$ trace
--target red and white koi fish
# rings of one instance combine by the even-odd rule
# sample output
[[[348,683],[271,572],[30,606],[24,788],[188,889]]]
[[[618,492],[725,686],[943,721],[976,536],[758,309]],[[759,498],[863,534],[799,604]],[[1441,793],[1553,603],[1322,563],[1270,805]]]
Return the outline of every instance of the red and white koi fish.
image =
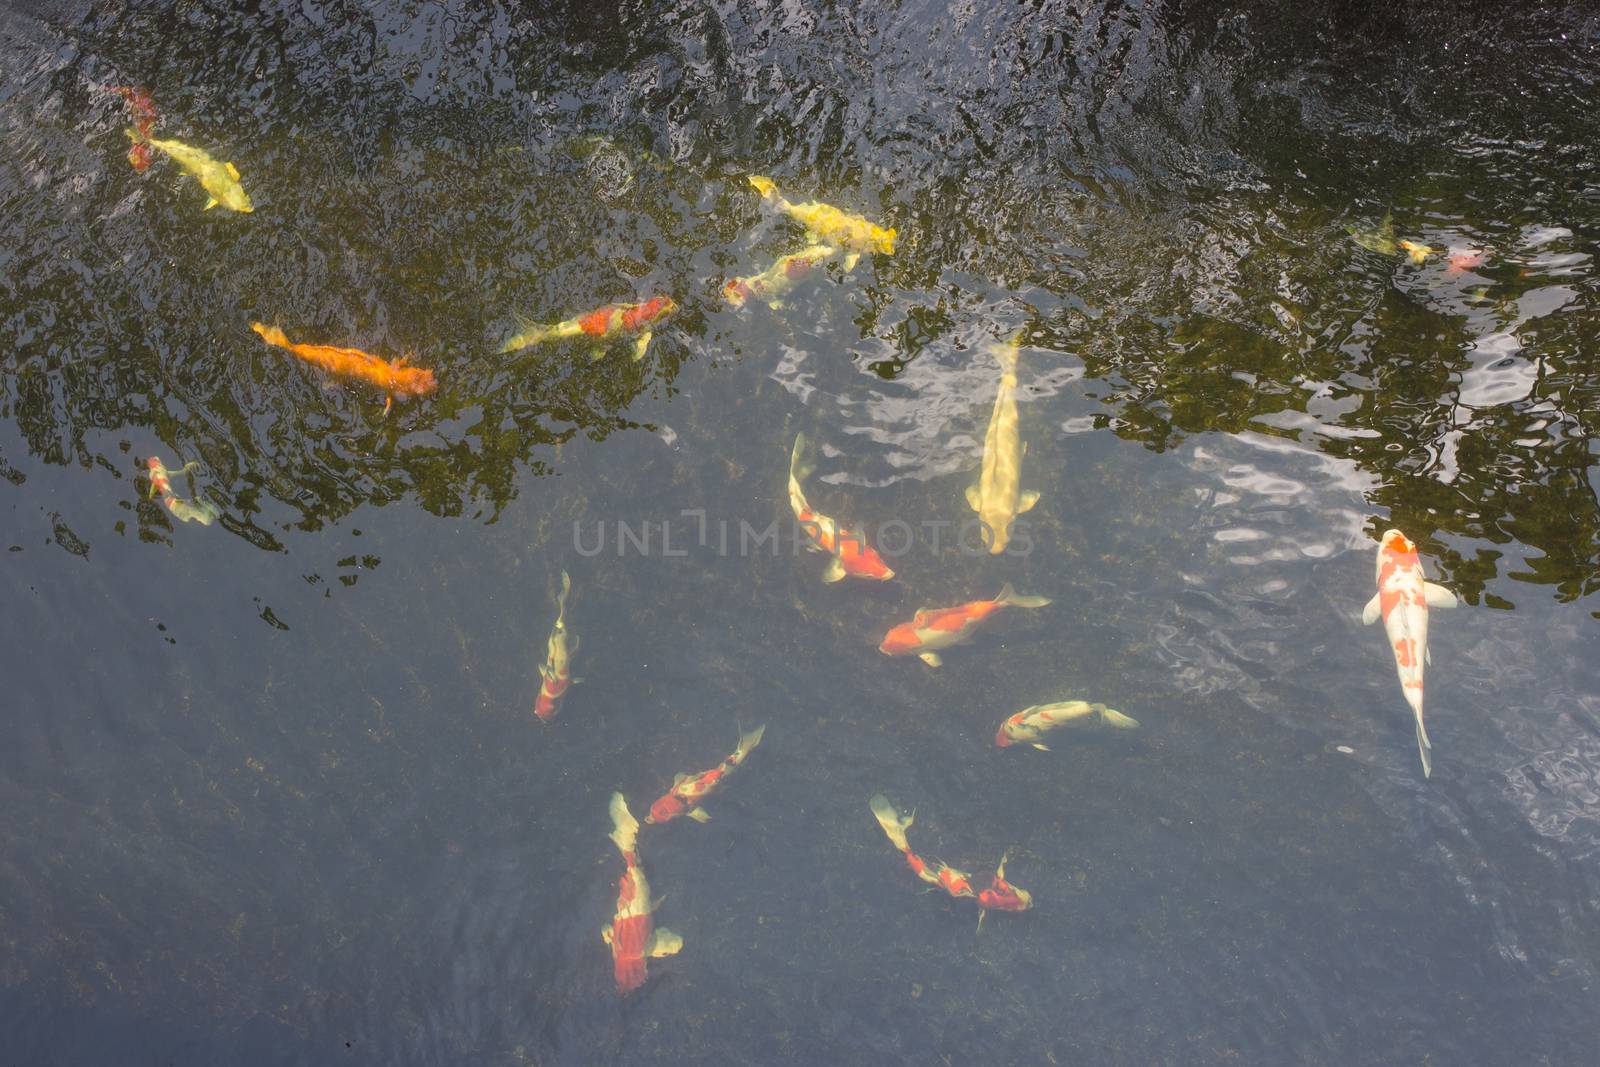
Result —
[[[984,919],[989,911],[1021,912],[1030,909],[1033,903],[1031,895],[1028,891],[1012,885],[1004,878],[1005,866],[1009,857],[1009,853],[1003,855],[989,887],[979,892],[977,899],[980,910],[978,925],[980,931]]]
[[[150,481],[150,497],[160,495],[163,503],[174,517],[183,522],[197,522],[204,526],[210,526],[220,514],[220,510],[210,502],[197,498],[195,503],[178,496],[171,486],[172,473],[159,458],[153,456],[148,459],[146,464]],[[190,462],[182,467],[177,474],[184,475],[200,468],[199,462]]]
[[[634,336],[633,357],[636,361],[643,357],[653,336],[653,328],[661,323],[676,310],[677,305],[669,296],[659,296],[638,304],[612,304],[555,324],[530,323],[501,346],[500,353],[504,354],[557,339],[587,337],[598,342],[609,342],[623,336]],[[605,353],[604,348],[596,346],[591,353],[592,359],[600,359]]]
[[[810,549],[829,553],[832,557],[823,575],[823,582],[836,582],[847,576],[881,581],[893,578],[894,574],[877,552],[867,545],[863,536],[839,525],[836,521],[813,510],[808,503],[800,484],[814,469],[804,458],[806,447],[804,434],[799,434],[792,452],[788,488],[791,507]]]
[[[665,928],[654,929],[652,914],[659,902],[652,901],[649,886],[640,862],[637,847],[638,821],[631,815],[622,794],[613,792],[610,802],[610,813],[614,828],[610,836],[623,856],[626,866],[618,884],[618,897],[613,921],[602,929],[602,938],[611,947],[616,985],[619,993],[626,994],[640,987],[647,977],[647,958],[673,955],[683,947],[683,938]]]
[[[1457,607],[1457,599],[1448,589],[1425,580],[1416,546],[1397,529],[1389,529],[1383,535],[1377,555],[1377,592],[1364,607],[1363,622],[1370,625],[1382,617],[1395,659],[1398,676],[1406,699],[1414,713],[1418,746],[1425,777],[1431,777],[1431,745],[1425,729],[1423,713],[1424,667],[1431,659],[1428,649],[1428,612],[1430,607],[1443,609]]]
[[[564,621],[565,608],[571,585],[567,572],[562,570],[562,590],[558,597],[558,615],[548,640],[546,662],[540,666],[541,684],[534,710],[535,715],[543,722],[548,722],[558,713],[560,703],[570,686],[582,682],[582,678],[574,678],[571,673],[571,658],[579,648],[579,639],[574,637],[569,640],[569,632]]]
[[[759,299],[775,310],[782,306],[781,298],[814,273],[821,266],[838,254],[838,248],[824,244],[816,244],[796,253],[782,257],[766,270],[758,274],[730,279],[723,287],[724,298],[735,307],[742,307],[749,299]]]
[[[1029,707],[1012,715],[1002,723],[995,737],[995,744],[1001,748],[1020,743],[1029,744],[1042,751],[1050,750],[1038,740],[1045,733],[1069,723],[1087,721],[1096,722],[1118,729],[1138,728],[1137,721],[1100,703],[1073,700]]]
[[[735,751],[714,768],[695,775],[676,774],[672,788],[652,805],[645,822],[649,824],[662,824],[684,814],[697,821],[705,823],[710,817],[699,804],[702,800],[722,787],[731,773],[740,766],[761,740],[765,729],[764,724],[747,733],[742,733]]]
[[[937,651],[967,641],[982,622],[1002,607],[1039,608],[1051,603],[1050,599],[1040,596],[1018,595],[1008,581],[994,600],[969,602],[955,607],[936,609],[919,609],[910,622],[900,624],[889,631],[878,650],[888,656],[916,655],[930,666],[937,667],[943,662]]]
[[[914,814],[902,816],[881,793],[870,798],[869,806],[892,845],[902,853],[911,869],[918,877],[932,886],[944,889],[951,897],[975,899],[980,910],[978,927],[981,931],[983,919],[990,910],[1020,912],[1032,907],[1032,897],[1028,891],[1012,885],[1005,879],[1004,872],[1009,853],[1002,858],[989,886],[980,892],[973,889],[971,875],[942,863],[926,861],[910,849],[905,832],[913,824]]]
[[[133,116],[138,137],[130,148],[127,158],[135,170],[141,172],[148,168],[152,160],[151,147],[148,141],[150,133],[159,117],[148,90],[138,86],[109,86],[108,91],[122,96]]]

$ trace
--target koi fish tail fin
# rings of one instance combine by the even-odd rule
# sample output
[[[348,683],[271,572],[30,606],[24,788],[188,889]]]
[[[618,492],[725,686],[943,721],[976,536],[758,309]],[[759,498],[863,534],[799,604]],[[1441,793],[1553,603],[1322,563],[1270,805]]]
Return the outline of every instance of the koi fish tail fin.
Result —
[[[519,331],[503,343],[499,350],[499,354],[508,354],[543,342],[556,336],[556,327],[531,322],[518,316]]]
[[[557,626],[563,625],[566,604],[571,590],[571,583],[569,574],[564,569],[561,573],[562,586],[557,598],[558,608]]]
[[[876,794],[868,801],[872,812],[891,843],[900,851],[909,854],[910,851],[906,836],[906,830],[913,824],[914,815],[901,816],[883,794]]]
[[[747,177],[749,182],[764,198],[775,198],[777,194],[775,183],[769,178],[761,176],[752,175]]]
[[[258,322],[251,322],[251,329],[261,337],[268,344],[287,348],[290,344],[282,330],[275,326],[268,326]]]
[[[1014,607],[1027,608],[1038,608],[1052,604],[1052,599],[1041,596],[1017,594],[1012,585],[1008,581],[995,599],[996,604]]]
[[[892,227],[884,231],[884,238],[882,244],[883,250],[885,254],[893,255],[895,250],[895,245],[897,237],[897,229]]]
[[[791,505],[798,518],[800,512],[810,509],[803,492],[802,483],[811,473],[815,466],[807,459],[807,444],[804,434],[797,434],[791,456],[789,483],[789,493]]]
[[[1109,708],[1100,703],[1091,706],[1099,711],[1103,723],[1108,726],[1120,729],[1130,729],[1139,727],[1139,722],[1131,717]]]
[[[610,799],[610,814],[614,828],[610,837],[625,857],[631,857],[636,854],[636,844],[639,824],[629,810],[624,797],[620,792],[614,792]]]
[[[1430,778],[1432,769],[1431,750],[1431,744],[1427,736],[1422,714],[1419,709],[1416,713],[1416,734],[1420,756],[1425,778]]]
[[[733,755],[735,763],[742,762],[748,755],[760,742],[764,734],[765,726],[764,724],[751,731],[742,733],[737,747]]]

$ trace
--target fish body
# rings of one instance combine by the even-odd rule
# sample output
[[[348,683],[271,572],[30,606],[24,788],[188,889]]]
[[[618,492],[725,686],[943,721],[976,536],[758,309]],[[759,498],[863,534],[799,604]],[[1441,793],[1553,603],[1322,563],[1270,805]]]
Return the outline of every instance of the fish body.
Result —
[[[611,837],[625,861],[625,870],[618,883],[618,896],[613,921],[602,929],[602,939],[610,946],[613,958],[615,982],[619,993],[626,994],[640,987],[647,977],[647,959],[675,954],[682,948],[683,938],[666,929],[654,929],[653,912],[658,904],[651,899],[650,889],[637,850],[638,823],[628,810],[625,800],[620,793],[613,793],[610,802],[610,813],[614,827]]]
[[[1041,750],[1049,751],[1039,740],[1046,733],[1069,723],[1080,722],[1095,722],[1118,729],[1129,729],[1138,727],[1137,721],[1100,703],[1073,700],[1029,707],[1010,716],[999,726],[994,743],[1001,748],[1016,744],[1030,744]]]
[[[761,740],[765,729],[764,724],[747,733],[742,733],[735,751],[715,767],[695,775],[678,775],[669,791],[653,803],[646,819],[646,824],[661,824],[685,814],[696,821],[705,822],[709,817],[700,805],[702,800],[722,787],[728,778],[744,761]]]
[[[128,160],[135,170],[141,172],[148,168],[152,160],[148,137],[159,117],[148,90],[138,86],[110,86],[109,91],[122,97],[134,119],[137,136],[128,153]]]
[[[1001,367],[1000,383],[985,439],[984,453],[979,479],[966,490],[966,500],[981,519],[991,555],[1003,552],[1009,542],[1011,526],[1018,515],[1030,510],[1038,501],[1040,493],[1021,489],[1020,466],[1027,447],[1020,441],[1018,411],[1016,402],[1019,335],[1004,345],[993,346]]]
[[[221,206],[237,212],[248,213],[253,212],[253,204],[241,184],[239,172],[231,162],[219,162],[204,150],[176,140],[150,138],[130,128],[126,135],[137,145],[143,143],[164,153],[197,179],[209,196],[205,209]]]
[[[1363,230],[1351,225],[1346,225],[1346,230],[1360,247],[1385,255],[1395,255],[1399,250],[1395,237],[1395,232],[1391,213],[1386,213],[1379,226],[1371,230]]]
[[[1007,582],[994,600],[976,601],[949,608],[918,610],[911,621],[898,625],[889,631],[878,650],[889,656],[916,655],[934,668],[941,664],[940,650],[969,640],[973,632],[991,615],[1003,607],[1040,608],[1052,602],[1046,597],[1018,595]]]
[[[862,535],[839,525],[835,520],[812,510],[804,494],[801,482],[811,473],[812,467],[805,459],[806,445],[804,434],[799,434],[792,451],[788,487],[790,502],[796,520],[811,549],[826,552],[832,557],[822,578],[826,583],[836,582],[847,576],[880,581],[891,579],[895,575],[877,552],[868,545]]]
[[[571,660],[579,646],[579,639],[570,636],[564,621],[565,609],[571,586],[569,575],[563,569],[561,592],[558,597],[558,615],[548,639],[546,662],[540,666],[541,684],[533,712],[543,722],[548,722],[555,717],[565,693],[572,685],[580,683],[583,679],[572,677]]]
[[[880,253],[893,255],[897,230],[881,228],[862,217],[821,202],[792,203],[782,196],[770,178],[750,175],[748,181],[765,199],[803,225],[816,241],[848,250],[843,269],[852,270],[863,253]]]
[[[1378,591],[1364,607],[1363,622],[1369,625],[1382,618],[1395,660],[1397,672],[1403,693],[1414,714],[1418,747],[1425,777],[1431,777],[1431,745],[1424,725],[1424,668],[1430,657],[1428,651],[1428,608],[1452,608],[1458,604],[1454,594],[1443,587],[1426,581],[1415,545],[1398,530],[1390,529],[1384,533],[1377,553],[1376,574]]]
[[[597,342],[609,342],[625,336],[634,336],[633,359],[643,358],[653,335],[653,330],[678,308],[671,297],[659,296],[640,303],[607,305],[584,314],[555,324],[530,324],[503,344],[499,350],[503,354],[559,339],[586,337]],[[591,354],[596,360],[604,355],[604,347],[595,347]]]
[[[906,833],[914,821],[914,814],[902,816],[882,794],[876,794],[869,800],[869,807],[891,843],[903,855],[912,871],[922,880],[932,886],[944,889],[949,895],[959,898],[976,898],[977,893],[972,887],[970,874],[936,861],[925,860],[910,848]]]
[[[1446,274],[1457,274],[1483,266],[1487,260],[1488,255],[1485,250],[1473,248],[1453,248],[1448,251]]]
[[[301,359],[314,364],[336,375],[365,381],[383,390],[388,396],[387,410],[395,397],[421,396],[437,388],[433,370],[407,366],[405,358],[389,361],[354,348],[289,342],[281,329],[256,322],[250,326],[266,343],[286,349]]]
[[[989,886],[977,894],[977,900],[980,910],[978,926],[980,930],[984,919],[990,911],[1018,912],[1029,910],[1033,904],[1031,894],[1026,890],[1011,884],[1005,879],[1005,865],[1010,855],[1005,855],[1001,860]]]
[[[1407,240],[1398,241],[1399,248],[1404,251],[1414,264],[1421,264],[1436,251],[1433,248],[1424,244]]]
[[[839,249],[831,245],[815,244],[797,253],[782,257],[766,270],[758,274],[731,279],[723,287],[724,298],[733,306],[741,307],[750,299],[762,300],[775,310],[782,306],[781,298],[814,273],[838,253]]]
[[[177,495],[171,484],[172,473],[158,457],[151,456],[146,463],[150,484],[150,496],[160,495],[162,502],[176,519],[183,522],[197,522],[204,526],[210,526],[220,514],[220,510],[210,502],[201,499],[187,500]],[[198,462],[190,462],[180,469],[179,474],[187,474],[199,467]]]

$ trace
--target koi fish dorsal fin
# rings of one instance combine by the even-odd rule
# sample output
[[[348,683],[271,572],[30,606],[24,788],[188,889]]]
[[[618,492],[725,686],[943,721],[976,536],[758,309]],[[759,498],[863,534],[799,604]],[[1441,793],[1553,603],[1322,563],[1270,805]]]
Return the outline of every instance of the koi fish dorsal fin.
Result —
[[[226,162],[224,166],[228,174],[233,180],[238,181],[241,177],[240,173],[232,162]]]

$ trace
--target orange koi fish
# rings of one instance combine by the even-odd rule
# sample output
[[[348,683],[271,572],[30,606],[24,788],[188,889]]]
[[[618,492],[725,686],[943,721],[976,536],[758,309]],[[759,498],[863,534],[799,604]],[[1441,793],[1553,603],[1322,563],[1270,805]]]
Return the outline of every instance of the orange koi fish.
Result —
[[[534,709],[535,714],[541,721],[548,722],[557,714],[560,702],[571,685],[582,683],[582,679],[571,675],[571,658],[578,651],[579,639],[573,636],[569,647],[567,627],[564,622],[565,608],[571,585],[567,572],[562,570],[562,590],[558,598],[558,615],[548,640],[546,662],[540,667],[541,685]]]
[[[1448,253],[1446,274],[1457,274],[1480,267],[1487,261],[1488,255],[1484,250],[1472,248],[1451,248]]]
[[[1100,703],[1073,700],[1032,706],[1012,715],[1002,723],[995,737],[995,744],[1001,748],[1020,743],[1030,744],[1041,751],[1050,750],[1038,740],[1045,733],[1071,722],[1091,721],[1119,729],[1130,729],[1139,727],[1137,721]]]
[[[676,775],[671,789],[653,804],[645,821],[648,824],[661,824],[685,814],[699,822],[706,822],[710,817],[699,804],[701,800],[718,790],[734,770],[739,767],[761,740],[765,729],[763,725],[747,733],[742,733],[735,751],[714,768],[693,776],[681,774]]]
[[[659,296],[641,303],[608,305],[574,318],[553,324],[526,324],[524,329],[506,341],[498,351],[504,354],[556,339],[578,337],[587,337],[597,341],[611,341],[623,336],[637,335],[633,347],[633,358],[637,360],[643,357],[653,336],[653,328],[661,323],[678,308],[671,297]],[[605,349],[597,346],[590,352],[593,359],[602,358]]]
[[[1424,665],[1431,660],[1428,650],[1428,612],[1430,607],[1444,609],[1457,607],[1457,599],[1448,589],[1425,580],[1416,546],[1397,529],[1384,532],[1377,555],[1377,592],[1364,607],[1363,623],[1369,625],[1382,617],[1393,652],[1403,693],[1414,714],[1418,746],[1425,777],[1431,777],[1431,744],[1426,734],[1423,715]]]
[[[914,654],[931,666],[938,667],[943,662],[937,651],[967,641],[978,626],[993,613],[1003,607],[1038,608],[1050,604],[1051,600],[1045,597],[1018,595],[1008,581],[994,600],[970,602],[956,607],[918,610],[911,621],[896,626],[888,632],[879,649],[884,654],[891,656]]]
[[[172,487],[170,481],[172,474],[159,458],[153,456],[148,459],[146,464],[151,487],[149,495],[153,497],[159,494],[163,503],[174,517],[183,522],[197,522],[208,527],[220,514],[220,510],[208,501],[200,500],[193,502],[178,496]],[[187,474],[200,468],[200,463],[191,462],[180,468],[179,474]]]
[[[723,287],[724,298],[735,307],[742,307],[749,299],[759,299],[775,310],[782,306],[781,298],[814,273],[817,269],[838,254],[838,248],[824,244],[817,244],[796,253],[782,257],[766,270],[758,274],[730,279]]]
[[[801,484],[814,468],[804,460],[805,438],[801,433],[796,439],[792,452],[788,489],[792,510],[811,550],[828,552],[832,557],[823,575],[823,582],[836,582],[847,576],[883,581],[894,577],[894,572],[866,542],[861,535],[839,525],[836,521],[812,510],[804,495]]]
[[[147,169],[152,161],[151,148],[148,142],[149,135],[158,119],[158,114],[148,90],[137,86],[110,86],[107,90],[122,97],[127,104],[133,116],[138,137],[128,151],[128,160],[135,170],[141,172]]]
[[[433,370],[405,366],[406,357],[391,362],[354,348],[289,342],[281,329],[254,322],[251,327],[266,343],[287,349],[301,359],[314,364],[334,374],[363,380],[377,386],[387,394],[385,413],[389,411],[396,396],[421,396],[437,388]]]
[[[611,947],[616,985],[620,994],[626,994],[640,987],[647,977],[647,958],[673,955],[682,948],[683,938],[664,928],[654,930],[652,914],[658,903],[651,900],[650,891],[637,851],[638,821],[631,815],[622,794],[613,792],[610,802],[610,813],[614,827],[611,838],[623,856],[626,866],[618,884],[618,897],[613,921],[602,929],[602,938]]]

